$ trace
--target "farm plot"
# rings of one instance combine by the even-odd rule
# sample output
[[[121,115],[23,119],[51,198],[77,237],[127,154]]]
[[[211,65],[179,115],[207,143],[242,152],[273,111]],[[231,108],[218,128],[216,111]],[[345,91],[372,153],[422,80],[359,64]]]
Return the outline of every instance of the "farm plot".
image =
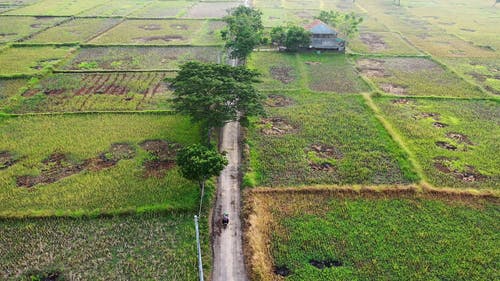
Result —
[[[470,84],[460,78],[429,59],[419,58],[388,58],[366,59],[364,58],[357,61],[358,70],[366,77],[374,82],[384,92],[396,95],[431,96],[468,97],[480,97],[487,95],[480,91],[477,87]]]
[[[318,15],[320,11],[312,10],[285,10],[282,8],[262,8],[261,11],[263,12],[262,19],[263,25],[266,27],[272,27],[282,25],[286,23],[291,23],[300,25],[304,25],[311,22],[314,16]]]
[[[180,64],[192,60],[207,62],[217,62],[222,61],[222,49],[215,47],[134,47],[101,47],[81,48],[75,57],[70,60],[63,68],[69,70],[80,70],[84,69],[103,70],[117,70],[140,69],[177,69]]]
[[[268,117],[253,122],[249,132],[250,160],[250,169],[245,178],[246,184],[266,186],[283,186],[313,184],[374,184],[405,183],[415,181],[416,177],[409,164],[407,157],[390,137],[364,104],[362,97],[353,95],[342,96],[303,92],[294,93],[273,93],[269,96],[267,113]]]
[[[57,26],[35,35],[26,41],[28,43],[82,43],[118,24],[121,20],[120,19],[84,18],[78,18]]]
[[[397,34],[389,32],[360,32],[359,38],[355,38],[354,40],[350,41],[348,47],[353,51],[357,53],[368,54],[375,54],[398,55],[417,55],[421,54],[418,50],[401,39],[401,37]]]
[[[497,198],[478,197],[437,193],[419,193],[390,189],[380,192],[365,190],[358,192],[347,189],[313,189],[307,190],[272,190],[249,192],[247,199],[247,231],[244,239],[250,265],[250,275],[255,280],[435,280],[498,280],[497,264],[499,253],[498,249],[500,224],[500,206]]]
[[[439,187],[465,187],[498,189],[500,185],[500,161],[496,155],[500,155],[498,144],[500,113],[500,107],[496,101],[426,99],[396,99],[395,98],[376,98],[376,102],[386,117],[393,125],[415,155],[422,168],[426,178],[432,184]]]
[[[0,139],[0,149],[2,153],[0,175],[0,216],[10,217],[114,213],[126,211],[163,209],[192,210],[198,201],[199,192],[197,186],[181,177],[175,165],[175,153],[180,146],[194,143],[199,141],[198,129],[184,117],[156,114],[89,114],[83,115],[29,116],[3,119],[0,124],[0,132],[5,138]]]
[[[500,95],[500,59],[471,58],[449,58],[444,60],[445,63],[456,71],[475,82],[481,85],[488,91],[496,95]]]
[[[78,16],[87,16],[110,17],[116,17],[120,16],[121,17],[126,16],[139,9],[141,9],[145,6],[149,5],[154,1],[150,0],[113,0],[111,1],[107,1],[103,4],[95,7],[89,10],[87,10],[79,14]]]
[[[25,79],[0,79],[0,111],[4,111],[5,106],[8,104],[8,100],[12,97],[15,96],[20,93],[21,89],[26,86],[27,82]]]
[[[55,74],[42,80],[23,93],[22,97],[18,98],[18,106],[13,106],[12,111],[17,113],[32,112],[99,111],[142,110],[147,109],[165,109],[169,108],[170,91],[164,79],[171,76],[171,73],[140,72],[136,73],[95,73],[73,74]]]
[[[99,0],[76,0],[72,1],[62,0],[42,0],[34,4],[11,11],[10,11],[5,14],[12,15],[31,15],[35,16],[39,15],[50,16],[73,16],[78,14],[86,10],[95,7],[103,2]]]
[[[217,33],[209,28],[210,26],[209,22],[201,20],[126,20],[111,30],[91,41],[89,43],[104,44],[130,44],[153,45],[172,45],[195,44],[200,45],[218,43],[222,42]]]
[[[0,17],[0,43],[11,42],[21,39],[29,35],[40,31],[46,28],[54,25],[66,19],[65,18],[37,17]]]
[[[68,55],[72,48],[64,47],[48,47],[18,47],[6,49],[0,53],[0,77],[27,75],[33,75],[40,72],[41,70],[54,65],[59,62]]]
[[[262,82],[257,85],[260,89],[269,90],[281,90],[300,89],[307,88],[307,82],[306,82],[299,66],[299,62],[296,54],[288,53],[264,52],[253,52],[248,62],[248,66],[257,70],[263,75],[259,78]]]
[[[238,6],[243,4],[240,2],[199,2],[194,5],[190,8],[185,16],[187,18],[194,18],[198,19],[211,18],[221,18],[227,15],[227,11]]]
[[[27,220],[5,220],[0,223],[0,251],[2,258],[0,265],[0,278],[4,280],[68,280],[72,278],[78,280],[122,280],[126,279],[141,280],[147,279],[180,281],[185,280],[193,280],[197,278],[195,234],[191,215],[181,214],[148,214],[133,216],[118,216],[109,218],[87,219],[66,219],[62,218]],[[210,252],[208,235],[202,235],[202,249],[205,271],[210,272]],[[208,233],[208,227],[206,222],[201,222],[201,232]]]
[[[141,9],[136,11],[128,16],[131,18],[167,18],[180,17],[186,14],[187,9],[197,2],[185,1],[156,1],[152,3]]]

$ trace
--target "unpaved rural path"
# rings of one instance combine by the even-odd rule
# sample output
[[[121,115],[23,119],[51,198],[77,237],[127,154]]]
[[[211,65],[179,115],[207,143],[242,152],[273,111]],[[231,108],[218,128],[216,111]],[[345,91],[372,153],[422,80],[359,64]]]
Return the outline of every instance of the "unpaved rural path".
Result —
[[[245,270],[242,245],[242,235],[240,215],[241,199],[239,180],[239,169],[241,158],[239,142],[240,130],[240,126],[239,122],[230,122],[225,125],[222,130],[222,139],[220,147],[221,152],[226,150],[229,163],[222,172],[219,178],[217,193],[217,198],[212,220],[213,224],[213,251],[214,257],[213,264],[212,281],[244,281],[248,280]],[[221,217],[224,212],[229,214],[229,224],[224,230],[221,226]]]

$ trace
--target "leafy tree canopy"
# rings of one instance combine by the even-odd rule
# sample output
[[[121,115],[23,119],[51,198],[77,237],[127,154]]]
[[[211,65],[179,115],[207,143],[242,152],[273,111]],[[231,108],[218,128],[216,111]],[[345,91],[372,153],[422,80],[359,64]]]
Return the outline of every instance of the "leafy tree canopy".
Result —
[[[346,38],[348,39],[354,37],[359,31],[359,25],[363,22],[363,18],[357,16],[353,13],[346,14],[336,11],[321,11],[319,15],[316,18],[333,27],[336,28],[340,35],[340,37]]]
[[[272,29],[270,34],[272,42],[280,46],[284,46],[290,51],[295,51],[302,47],[306,47],[310,44],[311,40],[311,36],[310,32],[306,30],[302,27],[294,25],[291,25],[286,27],[281,26],[275,27]]]
[[[229,15],[222,19],[227,23],[227,27],[221,33],[222,37],[226,42],[225,46],[230,52],[230,57],[244,60],[262,40],[262,32],[264,28],[261,20],[262,13],[258,10],[244,6],[240,6],[230,11]]]

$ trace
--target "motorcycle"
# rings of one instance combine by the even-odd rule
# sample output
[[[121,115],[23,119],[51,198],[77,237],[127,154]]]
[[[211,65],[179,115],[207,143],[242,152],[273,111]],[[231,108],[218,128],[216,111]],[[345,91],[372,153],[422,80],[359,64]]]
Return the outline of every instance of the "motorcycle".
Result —
[[[229,223],[229,215],[226,213],[224,213],[222,219],[222,224],[223,228],[226,228]]]

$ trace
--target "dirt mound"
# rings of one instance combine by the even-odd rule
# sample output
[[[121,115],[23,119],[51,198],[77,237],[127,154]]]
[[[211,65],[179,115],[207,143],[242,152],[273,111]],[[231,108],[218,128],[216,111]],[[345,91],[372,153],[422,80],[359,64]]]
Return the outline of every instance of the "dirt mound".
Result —
[[[317,171],[333,171],[335,168],[332,164],[328,162],[324,162],[320,163],[309,162],[309,166],[310,166],[312,170]]]
[[[446,157],[435,157],[434,160],[434,165],[436,169],[443,173],[450,174],[459,179],[465,182],[473,182],[485,180],[487,177],[478,172],[474,166],[468,165],[465,166],[465,170],[461,171],[451,168],[454,160]]]
[[[135,151],[134,147],[129,144],[125,143],[116,143],[111,145],[111,147],[106,155],[106,159],[117,161],[125,159],[131,159],[135,157]]]
[[[412,101],[408,99],[402,98],[403,99],[398,99],[392,100],[393,105],[394,104],[397,104],[406,105],[411,103]]]
[[[184,40],[184,37],[179,35],[166,35],[162,36],[157,36],[141,37],[137,37],[132,39],[139,42],[145,43],[153,41],[161,41],[168,42],[178,40]]]
[[[405,94],[407,91],[407,87],[390,83],[384,83],[380,84],[380,86],[385,92],[394,94],[401,95]]]
[[[288,84],[294,81],[295,79],[294,75],[292,74],[294,70],[293,69],[292,67],[286,66],[274,66],[270,67],[270,73],[273,78],[285,84]]]
[[[362,74],[368,77],[388,77],[391,76],[385,72],[384,65],[385,61],[377,59],[362,59],[357,61],[357,68],[361,73]]]
[[[431,118],[435,121],[439,121],[440,119],[440,114],[438,113],[426,112],[424,113],[420,113],[416,115],[414,115],[414,119]]]
[[[385,42],[382,37],[376,34],[370,33],[361,33],[360,36],[361,41],[369,47],[370,51],[378,51],[387,49],[387,46]]]
[[[455,151],[457,148],[457,147],[449,143],[442,141],[438,141],[434,143],[439,147],[449,150]]]
[[[315,260],[314,259],[309,261],[310,264],[319,269],[321,269],[333,267],[338,267],[343,265],[344,264],[340,261],[336,260],[323,260],[321,261]]]
[[[459,143],[464,143],[470,145],[474,145],[466,135],[459,133],[454,132],[450,132],[446,134],[447,137],[456,141]]]
[[[150,31],[157,30],[161,30],[163,29],[161,25],[155,24],[146,24],[148,25],[143,25],[139,26],[139,28]]]
[[[294,103],[292,99],[288,97],[282,95],[271,94],[267,96],[269,97],[268,98],[265,103],[265,104],[270,107],[285,107],[293,105]]]
[[[329,145],[321,144],[313,144],[310,146],[310,150],[315,152],[318,157],[328,159],[341,159],[345,156],[343,154],[337,147]]]
[[[274,272],[277,276],[278,275],[285,277],[288,276],[292,273],[290,269],[289,269],[285,266],[277,266],[274,268]]]
[[[144,163],[145,171],[145,177],[152,177],[161,178],[165,176],[167,171],[175,167],[176,163],[174,160],[165,160],[163,161],[155,159],[156,160],[149,160]]]
[[[278,117],[272,117],[270,118],[263,118],[260,122],[260,124],[264,126],[262,126],[261,132],[266,135],[282,135],[293,132],[296,129],[289,123],[284,118]]]
[[[0,170],[5,169],[15,164],[16,160],[17,161],[11,153],[7,151],[0,151]]]
[[[434,127],[439,128],[444,128],[446,127],[450,125],[444,123],[438,122],[434,122],[433,125]]]
[[[155,177],[159,178],[164,177],[167,171],[175,167],[176,162],[176,156],[178,151],[182,146],[177,143],[170,143],[166,141],[162,140],[147,140],[139,144],[143,149],[152,154],[153,158],[144,162],[145,173],[145,177]]]

